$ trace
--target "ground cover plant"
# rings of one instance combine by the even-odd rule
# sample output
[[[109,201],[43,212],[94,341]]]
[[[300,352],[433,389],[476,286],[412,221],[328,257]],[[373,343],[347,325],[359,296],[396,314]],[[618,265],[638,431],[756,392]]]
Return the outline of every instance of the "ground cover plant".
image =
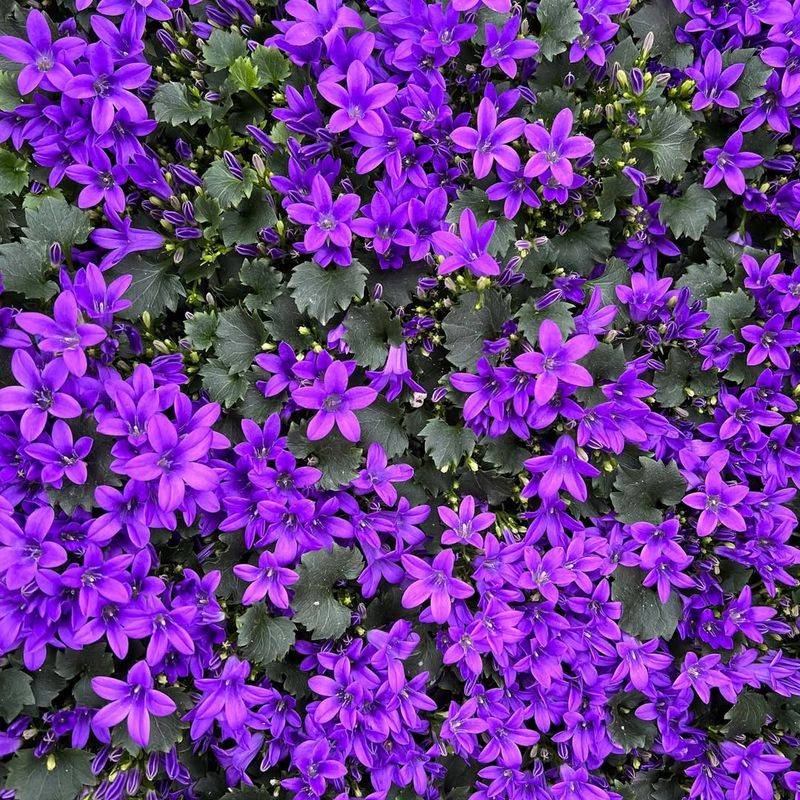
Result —
[[[4,800],[262,800],[266,798],[400,800],[765,800],[800,797],[800,648],[796,493],[800,478],[800,169],[800,0],[550,0],[512,5],[510,0],[49,0],[26,4],[1,0],[0,22],[0,796]]]

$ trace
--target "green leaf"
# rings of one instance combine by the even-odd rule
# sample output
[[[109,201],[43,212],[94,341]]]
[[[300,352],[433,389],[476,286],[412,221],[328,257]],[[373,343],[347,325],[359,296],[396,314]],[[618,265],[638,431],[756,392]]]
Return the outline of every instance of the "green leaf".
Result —
[[[656,398],[663,406],[670,408],[678,407],[686,400],[688,395],[685,389],[690,389],[692,394],[707,397],[715,394],[718,388],[718,378],[715,370],[703,370],[701,359],[690,355],[684,351],[674,347],[670,352],[666,362],[664,371],[656,373],[652,383],[657,387]]]
[[[0,273],[7,291],[15,292],[29,299],[48,301],[58,292],[58,285],[48,277],[53,270],[49,260],[48,248],[44,243],[26,240],[0,245]]]
[[[619,565],[612,574],[612,599],[623,604],[623,613],[619,624],[626,632],[644,641],[660,637],[668,640],[672,637],[683,614],[683,607],[680,599],[675,592],[671,593],[666,604],[662,604],[656,592],[643,586],[644,573],[637,568],[626,567]]]
[[[723,55],[723,66],[726,68],[732,64],[745,63],[745,68],[739,79],[731,88],[741,100],[742,107],[747,107],[753,100],[766,93],[766,81],[773,72],[773,68],[763,62],[759,52],[753,48],[726,51]]]
[[[242,283],[255,290],[244,299],[244,305],[252,311],[263,310],[278,294],[280,287],[280,275],[271,266],[267,259],[257,259],[251,261],[247,260],[243,264],[239,274]]]
[[[676,10],[672,0],[652,0],[641,6],[627,21],[640,43],[649,32],[654,34],[653,54],[660,56],[658,60],[666,66],[682,69],[688,66],[692,60],[692,46],[682,45],[675,40],[675,32],[679,25],[685,24],[685,17]]]
[[[28,162],[10,151],[4,149],[0,149],[0,195],[6,195],[15,194],[23,190],[28,185]]]
[[[40,708],[48,708],[52,702],[63,690],[67,684],[66,680],[60,676],[48,662],[40,668],[34,673],[31,688],[36,705]]]
[[[187,295],[171,261],[164,264],[153,264],[137,254],[126,258],[111,270],[114,277],[126,274],[132,275],[133,280],[124,296],[132,302],[132,306],[119,314],[128,320],[138,320],[146,310],[154,318],[159,318],[166,310],[175,311],[181,298]]]
[[[266,332],[260,318],[241,307],[235,307],[220,313],[216,333],[215,352],[218,357],[232,372],[241,373],[251,366],[256,355],[260,353],[266,337]]]
[[[390,459],[405,452],[408,446],[409,439],[402,425],[400,412],[396,404],[390,404],[380,396],[375,402],[365,408],[355,412],[361,426],[361,443],[366,446],[375,442],[380,444]]]
[[[432,459],[437,468],[443,471],[460,463],[462,459],[471,455],[474,449],[476,442],[475,434],[469,429],[457,426],[448,425],[444,420],[435,418],[430,420],[418,435],[424,439],[426,452]]]
[[[238,617],[236,623],[238,638],[238,646],[243,649],[247,659],[260,666],[283,659],[295,641],[295,624],[288,617],[272,617],[267,612],[266,606],[261,602],[247,609],[244,614]]]
[[[597,198],[598,205],[603,221],[611,221],[617,214],[616,202],[622,198],[630,198],[634,189],[633,183],[627,178],[621,175],[609,175],[602,178],[602,189]]]
[[[9,72],[0,72],[0,110],[9,112],[14,110],[24,102],[18,90],[17,80],[17,76]]]
[[[253,64],[251,59],[246,56],[240,56],[230,65],[229,76],[226,83],[235,91],[251,91],[260,85],[258,71],[257,67]]]
[[[673,106],[656,108],[647,120],[644,135],[634,142],[635,146],[649,151],[652,155],[657,173],[665,180],[672,180],[682,173],[691,156],[696,139],[690,119]]]
[[[299,427],[294,426],[290,432],[288,438],[290,449],[295,456],[308,459],[309,464],[321,470],[323,474],[318,484],[322,489],[333,490],[347,485],[357,476],[362,460],[361,448],[353,445],[342,437],[336,430],[323,439],[315,441],[309,440]]]
[[[111,673],[114,668],[113,658],[102,641],[85,647],[80,650],[61,650],[57,651],[55,671],[58,675],[67,680],[71,680],[80,674],[91,677]]]
[[[276,87],[282,86],[291,73],[291,67],[290,63],[277,48],[260,46],[252,54],[252,60],[257,68],[259,77],[259,86],[263,87],[270,84]]]
[[[368,269],[356,260],[348,268],[324,268],[310,261],[295,267],[288,285],[298,309],[324,325],[338,312],[346,310],[352,301],[363,297]]]
[[[58,242],[66,253],[70,252],[73,246],[86,242],[92,229],[87,213],[65,201],[62,196],[45,197],[35,208],[26,212],[26,226],[23,231],[29,239],[48,245]]]
[[[677,288],[689,287],[694,298],[704,300],[718,293],[719,289],[724,285],[727,279],[725,267],[713,261],[709,261],[704,264],[692,264],[688,266],[684,275],[680,277],[676,284]]]
[[[507,433],[500,437],[486,437],[480,442],[484,447],[484,456],[487,461],[496,467],[500,472],[515,475],[522,472],[524,461],[531,457],[531,453],[522,447],[515,435]]]
[[[755,736],[759,734],[767,716],[768,706],[765,697],[747,689],[739,695],[735,704],[725,714],[726,724],[722,730],[723,735],[728,739],[744,735]]]
[[[574,319],[570,311],[571,305],[562,301],[558,301],[547,306],[539,312],[536,308],[534,299],[526,301],[520,309],[518,313],[519,328],[530,343],[535,345],[538,341],[539,329],[544,320],[555,322],[564,337],[570,335],[575,329]]]
[[[305,553],[297,570],[299,578],[295,586],[295,594],[292,602],[294,621],[304,626],[312,635],[312,640],[337,639],[349,628],[352,612],[335,597],[334,590],[337,585],[358,578],[363,568],[363,558],[357,550],[333,545],[332,549]]]
[[[658,730],[653,722],[640,719],[634,713],[636,707],[644,702],[645,698],[639,692],[620,692],[609,700],[609,706],[611,714],[611,720],[608,725],[608,733],[613,742],[623,748],[627,754],[636,748],[647,748],[651,746],[657,734]]]
[[[215,311],[207,312],[194,312],[191,316],[187,317],[185,324],[185,331],[190,343],[195,350],[204,351],[209,349],[213,345],[218,323],[218,318]]]
[[[217,71],[230,67],[237,58],[248,55],[247,41],[238,33],[215,28],[209,39],[202,47],[204,62]]]
[[[716,204],[714,195],[699,184],[693,182],[687,189],[681,197],[662,196],[659,217],[664,224],[668,225],[676,236],[686,236],[696,241],[700,239],[709,222],[716,217]]]
[[[554,252],[554,262],[568,270],[573,270],[582,275],[588,275],[596,264],[605,262],[611,252],[609,229],[594,222],[590,222],[563,235],[552,238],[549,243]]]
[[[10,761],[6,782],[6,786],[15,790],[15,800],[74,800],[84,788],[96,785],[97,779],[91,771],[91,756],[88,751],[73,749],[55,751],[48,756],[37,758],[31,748],[17,752]],[[53,763],[52,769],[47,768]]]
[[[220,228],[224,244],[229,247],[238,244],[251,244],[259,241],[259,234],[262,229],[272,227],[277,219],[274,208],[269,201],[267,193],[263,191],[258,191],[237,208],[224,212]]]
[[[299,328],[305,325],[307,321],[299,311],[293,297],[286,293],[281,293],[276,296],[273,301],[264,308],[263,312],[267,319],[265,326],[273,340],[277,342],[284,341],[296,348],[305,348],[311,343],[304,334],[300,333]]]
[[[580,27],[581,15],[572,0],[540,0],[536,13],[540,28],[538,39],[541,55],[544,59],[549,61],[567,49],[567,45],[580,35]]]
[[[387,358],[389,345],[398,346],[402,341],[401,323],[399,319],[392,316],[387,306],[382,301],[375,301],[363,306],[351,307],[344,321],[344,325],[347,331],[343,338],[360,365],[368,369],[377,370],[385,364]]]
[[[222,210],[233,207],[250,195],[254,187],[254,180],[255,172],[249,167],[243,166],[243,181],[233,175],[226,164],[222,159],[216,159],[205,173],[203,179],[205,188],[211,197],[217,200]]]
[[[705,324],[706,329],[718,328],[723,337],[738,330],[753,314],[755,307],[754,299],[742,289],[737,289],[733,292],[724,292],[718,295],[707,299],[706,309],[710,317]]]
[[[201,98],[197,90],[190,91],[185,84],[174,82],[159,85],[153,97],[152,106],[155,119],[159,122],[171,125],[189,124],[194,125],[203,120],[209,120],[212,115],[212,106],[206,101]]]
[[[457,305],[452,308],[446,316],[442,324],[445,335],[444,347],[448,352],[448,360],[455,366],[462,369],[474,365],[475,360],[483,355],[483,341],[499,337],[503,326],[508,320],[510,311],[507,300],[496,292],[489,290],[480,298],[476,292],[467,292],[459,296]]]
[[[249,387],[246,376],[236,374],[232,374],[229,368],[221,361],[217,359],[206,361],[199,370],[203,385],[213,401],[221,404],[226,408],[230,408],[243,398]]]
[[[17,717],[25,705],[34,704],[35,700],[31,687],[32,677],[17,668],[5,668],[0,671],[0,715],[6,722],[10,722]]]
[[[619,520],[624,523],[632,523],[642,521],[658,524],[662,518],[662,513],[656,506],[660,504],[671,507],[680,502],[684,496],[686,485],[674,461],[665,464],[645,456],[639,456],[640,469],[631,469],[620,465],[618,474],[614,482],[615,491],[611,492],[611,501]]]

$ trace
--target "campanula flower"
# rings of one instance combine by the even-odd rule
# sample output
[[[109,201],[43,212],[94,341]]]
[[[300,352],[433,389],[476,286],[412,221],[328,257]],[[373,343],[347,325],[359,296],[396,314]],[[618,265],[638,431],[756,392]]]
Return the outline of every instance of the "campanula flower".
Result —
[[[489,174],[495,162],[508,169],[513,169],[517,160],[515,151],[507,144],[520,137],[525,127],[524,120],[516,117],[507,119],[498,124],[497,108],[490,98],[484,97],[479,104],[477,112],[477,124],[476,129],[464,126],[456,128],[451,134],[452,140],[458,145],[468,151],[473,151],[473,170],[477,178],[482,178]]]
[[[50,29],[45,16],[37,9],[32,9],[28,14],[25,23],[27,40],[11,36],[0,36],[0,54],[10,61],[24,65],[17,76],[17,84],[21,94],[28,94],[40,86],[48,90],[62,90],[73,75],[67,64],[82,53],[86,46],[85,40],[73,36],[69,36],[53,41]]]
[[[140,660],[129,670],[126,681],[104,676],[93,677],[91,681],[92,688],[98,696],[111,702],[101,708],[92,718],[92,726],[96,734],[103,739],[109,739],[108,729],[127,719],[127,728],[133,742],[143,747],[147,746],[150,740],[151,723],[150,717],[166,717],[176,711],[176,704],[168,695],[155,689],[150,669],[146,662]]]
[[[434,622],[441,624],[446,622],[451,613],[452,599],[464,599],[474,594],[474,589],[464,582],[452,576],[455,555],[452,550],[446,549],[437,554],[431,564],[414,555],[403,555],[402,562],[406,571],[414,580],[404,593],[402,599],[403,608],[414,608],[430,600],[430,615]]]
[[[43,431],[49,416],[62,419],[68,419],[80,416],[82,412],[81,406],[68,391],[62,391],[69,374],[67,366],[62,357],[48,362],[41,371],[29,354],[23,350],[15,350],[11,360],[12,373],[19,385],[0,388],[0,411],[23,411],[20,423],[20,432],[29,441],[35,441]]]
[[[461,213],[459,221],[459,235],[445,230],[433,232],[432,239],[435,247],[446,256],[439,266],[439,274],[445,275],[465,267],[476,276],[492,276],[500,274],[500,268],[497,262],[487,251],[494,232],[496,223],[491,219],[479,227],[474,213],[470,208],[465,208]]]
[[[540,181],[545,182],[548,175],[552,176],[559,185],[570,186],[573,181],[573,167],[571,159],[581,158],[593,152],[594,146],[592,140],[582,135],[571,135],[574,121],[572,111],[566,107],[557,114],[549,131],[540,123],[525,125],[525,137],[536,152],[527,162],[524,172],[526,177],[540,177]]]
[[[348,388],[349,374],[343,362],[334,361],[327,368],[322,379],[315,381],[313,385],[298,388],[293,391],[292,397],[299,406],[317,411],[308,426],[307,436],[312,440],[321,439],[328,435],[335,425],[344,438],[355,443],[360,438],[361,430],[358,419],[353,412],[372,405],[377,395],[374,389],[362,386]]]

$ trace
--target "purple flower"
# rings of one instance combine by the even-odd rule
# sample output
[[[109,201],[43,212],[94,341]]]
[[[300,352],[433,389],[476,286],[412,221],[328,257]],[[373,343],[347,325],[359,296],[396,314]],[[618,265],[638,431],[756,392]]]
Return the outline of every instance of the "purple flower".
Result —
[[[742,337],[753,345],[747,355],[747,364],[752,365],[762,364],[767,358],[778,368],[786,370],[790,369],[791,363],[787,348],[800,344],[800,332],[784,329],[786,318],[781,315],[775,315],[762,326],[752,325],[744,326],[741,330]]]
[[[718,667],[721,661],[720,654],[713,653],[699,658],[694,652],[690,652],[685,655],[680,674],[673,683],[673,688],[682,689],[692,688],[703,703],[709,704],[711,698],[710,691],[712,687],[727,688],[726,696],[730,694],[731,685],[729,680]],[[736,696],[734,692],[729,702],[735,702]]]
[[[703,185],[707,188],[715,186],[723,179],[730,190],[738,195],[743,194],[746,187],[742,169],[752,168],[762,163],[762,157],[755,153],[741,150],[743,139],[742,131],[736,131],[727,140],[723,148],[709,148],[704,151],[704,157],[708,163],[712,164],[706,175]]]
[[[611,40],[619,29],[619,25],[611,22],[606,14],[597,15],[589,13],[583,15],[581,21],[581,33],[571,45],[569,56],[570,62],[574,63],[580,61],[586,55],[594,65],[601,67],[606,63],[606,53],[603,43]]]
[[[353,730],[360,716],[359,710],[367,688],[357,674],[353,674],[350,661],[345,654],[336,660],[333,670],[333,678],[317,674],[309,679],[309,689],[326,698],[317,704],[314,710],[314,720],[321,724],[337,718],[346,730]]]
[[[477,129],[466,127],[458,127],[451,134],[452,140],[466,151],[473,151],[473,168],[476,178],[482,178],[489,174],[495,161],[508,169],[513,169],[517,158],[516,153],[507,143],[520,137],[525,127],[524,119],[514,117],[497,124],[497,110],[493,101],[485,96],[479,104],[477,114]]]
[[[748,800],[754,795],[762,800],[769,800],[774,796],[771,775],[785,771],[792,763],[787,757],[771,752],[764,741],[756,741],[746,746],[732,742],[722,742],[721,748],[724,758],[723,765],[730,774],[736,777],[736,782],[731,794],[732,800]]]
[[[400,394],[404,386],[414,393],[425,394],[425,389],[413,379],[412,373],[408,366],[406,344],[402,343],[398,346],[389,344],[389,351],[385,365],[381,371],[367,371],[366,374],[372,388],[379,393],[388,387],[385,398],[390,402],[394,401]]]
[[[250,583],[242,598],[242,604],[249,605],[260,601],[268,596],[270,601],[279,609],[289,609],[289,600],[286,587],[296,583],[298,579],[297,573],[285,566],[269,551],[263,551],[259,557],[258,567],[247,564],[234,565],[233,572],[238,578]]]
[[[316,380],[312,386],[296,388],[292,393],[292,397],[300,407],[310,409],[318,409],[308,426],[307,435],[310,440],[318,440],[328,435],[335,425],[345,439],[355,443],[360,438],[361,430],[358,419],[353,412],[371,405],[377,396],[375,390],[362,386],[348,388],[349,374],[345,364],[339,361],[334,361],[327,367],[322,380]]]
[[[69,371],[74,375],[80,377],[87,371],[87,360],[84,349],[100,343],[107,335],[106,331],[98,325],[82,322],[75,294],[71,291],[64,291],[57,298],[53,307],[53,318],[37,312],[22,312],[17,315],[16,322],[24,331],[39,336],[38,347],[44,352],[59,354]]]
[[[21,94],[28,94],[40,86],[44,89],[52,91],[61,91],[73,75],[66,63],[80,56],[86,45],[85,41],[77,37],[66,37],[53,42],[49,26],[45,17],[39,10],[33,9],[28,14],[25,25],[27,37],[27,41],[11,36],[0,36],[0,54],[12,62],[24,65],[17,78],[18,87]]]
[[[697,531],[700,536],[709,536],[720,524],[734,531],[743,531],[747,528],[744,518],[734,507],[740,503],[747,495],[749,491],[748,487],[743,485],[729,485],[723,481],[719,472],[711,470],[706,476],[703,490],[686,495],[683,499],[683,503],[690,507],[701,511],[698,521]]]
[[[392,484],[408,481],[413,477],[414,471],[412,467],[406,464],[398,464],[389,466],[386,454],[382,446],[377,443],[372,443],[369,448],[366,461],[366,467],[359,474],[350,484],[360,493],[374,492],[388,506],[394,505],[397,500],[397,491]]]
[[[441,537],[442,545],[470,544],[476,547],[482,547],[483,538],[479,533],[493,526],[496,516],[492,513],[475,513],[475,499],[470,494],[462,499],[457,513],[446,506],[439,506],[437,510],[440,520],[447,526]]]
[[[593,335],[579,334],[565,341],[557,325],[552,320],[544,320],[539,327],[538,336],[541,353],[527,352],[515,358],[514,363],[517,368],[537,376],[534,388],[534,396],[537,403],[543,405],[552,399],[559,387],[559,382],[584,387],[592,386],[593,380],[589,372],[583,367],[574,363],[596,347],[597,342]]]
[[[560,437],[550,455],[533,457],[525,462],[525,467],[533,473],[545,473],[538,483],[538,492],[546,499],[554,499],[563,486],[577,500],[585,501],[588,495],[584,477],[596,477],[600,475],[599,470],[579,456],[573,439],[565,434]],[[530,482],[523,492],[523,496],[531,496],[534,490],[534,482]]]
[[[50,362],[40,371],[28,353],[22,350],[16,350],[12,357],[12,373],[20,385],[0,388],[0,411],[24,411],[20,423],[20,432],[29,441],[36,440],[45,427],[48,415],[58,418],[72,418],[80,416],[82,412],[80,404],[69,394],[61,390],[68,378],[68,370],[62,358],[57,358]]]
[[[111,702],[99,710],[92,719],[92,727],[101,739],[107,741],[109,728],[126,720],[129,733],[133,742],[143,747],[149,744],[151,724],[149,716],[164,717],[176,712],[176,704],[169,696],[153,688],[154,682],[147,662],[139,661],[129,670],[126,681],[103,676],[92,678],[92,688],[98,696]]]
[[[334,202],[329,184],[322,175],[316,175],[313,180],[308,203],[290,203],[287,207],[287,212],[292,220],[309,227],[305,234],[303,245],[307,252],[316,253],[315,258],[320,265],[325,266],[332,260],[343,267],[351,263],[350,245],[352,240],[350,222],[360,203],[359,195],[349,194],[340,195]]]
[[[337,134],[357,124],[367,134],[380,135],[383,131],[383,123],[378,111],[389,103],[397,93],[397,86],[390,83],[373,84],[372,79],[367,69],[361,61],[356,60],[350,63],[346,76],[346,88],[335,82],[322,81],[317,86],[318,92],[337,108],[328,121],[328,129]]]
[[[402,563],[407,573],[414,579],[404,592],[402,602],[403,608],[414,608],[430,600],[430,617],[435,623],[444,624],[451,615],[452,599],[464,599],[470,597],[474,592],[473,588],[464,582],[452,576],[456,553],[449,549],[438,552],[431,564],[414,555],[402,555]]]
[[[459,221],[459,237],[450,231],[437,231],[432,234],[433,243],[438,250],[447,256],[439,265],[438,271],[442,276],[464,267],[477,276],[491,276],[500,274],[500,268],[497,262],[488,252],[488,247],[497,224],[492,220],[485,222],[478,228],[476,217],[471,208],[465,208],[461,213]]]
[[[521,15],[512,15],[502,28],[488,22],[484,27],[486,43],[486,49],[482,58],[481,65],[485,67],[498,66],[508,77],[513,79],[517,73],[517,60],[523,60],[534,56],[540,51],[537,43],[531,39],[521,39],[517,38],[521,23]]]
[[[37,579],[41,569],[52,569],[61,565],[68,561],[66,551],[60,544],[52,540],[55,532],[51,533],[55,517],[53,510],[48,507],[41,507],[36,509],[27,516],[23,529],[10,517],[0,516],[0,541],[3,545],[0,549],[0,573],[4,576],[5,586],[11,590],[20,589]]]
[[[540,182],[545,183],[550,174],[559,185],[570,187],[573,181],[573,167],[571,160],[589,155],[595,149],[592,140],[582,135],[572,136],[573,114],[568,107],[557,113],[549,133],[542,123],[529,124],[525,128],[525,137],[537,153],[527,161],[524,172],[526,177],[540,177]]]
[[[87,466],[83,460],[92,448],[92,441],[90,437],[80,437],[74,442],[72,432],[68,425],[61,420],[55,420],[48,442],[36,442],[26,447],[26,454],[43,463],[41,479],[44,483],[59,484],[64,476],[74,484],[84,484],[87,479]]]
[[[341,759],[331,758],[331,746],[325,739],[314,740],[310,739],[301,742],[292,752],[292,759],[293,765],[302,774],[303,778],[296,786],[293,779],[283,780],[282,784],[285,788],[297,790],[307,787],[317,797],[322,797],[326,791],[327,781],[334,781],[345,776],[347,772],[347,768]]]
[[[67,97],[78,99],[91,100],[91,121],[95,132],[102,135],[111,128],[114,121],[115,110],[122,109],[126,110],[133,120],[146,117],[146,109],[142,101],[130,91],[143,85],[150,75],[151,68],[145,63],[130,63],[116,67],[111,49],[99,42],[87,47],[88,57],[87,71],[70,79],[63,90]]]
[[[112,164],[105,151],[94,147],[89,153],[89,163],[80,163],[69,166],[66,171],[67,176],[84,186],[78,197],[78,207],[83,208],[90,208],[104,201],[106,211],[109,215],[122,213],[125,208],[125,194],[122,187],[127,179],[128,173],[125,167]]]
[[[181,436],[174,424],[164,415],[159,413],[152,416],[147,422],[146,427],[148,451],[111,466],[132,478],[142,481],[158,480],[158,505],[165,511],[173,511],[183,503],[187,486],[199,491],[209,491],[216,487],[219,480],[214,470],[203,462],[207,456],[212,440],[211,428],[199,427]]]
[[[712,49],[706,56],[699,67],[688,67],[685,73],[697,83],[697,90],[692,101],[692,110],[699,111],[714,105],[731,109],[740,106],[740,100],[734,91],[730,88],[738,81],[745,69],[745,63],[737,63],[723,69],[721,53],[716,49]]]
[[[183,719],[191,722],[190,732],[193,739],[198,741],[217,720],[225,733],[237,734],[242,731],[245,725],[255,721],[255,716],[250,708],[256,704],[269,702],[272,690],[247,683],[251,670],[249,661],[241,661],[235,656],[231,656],[225,661],[221,672],[217,677],[196,679],[195,686],[203,694],[197,704]]]
[[[352,231],[365,238],[371,239],[375,252],[384,256],[392,246],[412,247],[416,241],[414,233],[406,228],[408,221],[407,203],[390,202],[383,193],[378,192],[373,197],[369,205],[362,210],[365,215],[351,222]]]

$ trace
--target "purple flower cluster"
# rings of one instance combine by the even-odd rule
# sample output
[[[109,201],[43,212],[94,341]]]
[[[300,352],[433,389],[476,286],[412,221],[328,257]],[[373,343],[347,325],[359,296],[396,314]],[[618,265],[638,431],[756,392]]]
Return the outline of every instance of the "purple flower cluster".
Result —
[[[504,0],[368,0],[356,9],[338,0],[289,0],[272,7],[232,0],[186,7],[170,0],[81,0],[56,25],[37,8],[25,16],[24,34],[0,36],[0,54],[15,65],[20,102],[0,115],[0,138],[37,165],[23,212],[66,194],[88,231],[73,241],[53,229],[33,292],[0,245],[0,269],[10,281],[0,318],[0,688],[0,756],[11,757],[3,798],[31,798],[23,767],[49,773],[84,749],[92,758],[72,797],[193,800],[244,787],[301,800],[466,797],[476,800],[756,799],[800,797],[800,652],[797,647],[800,333],[800,183],[794,151],[800,126],[800,0],[649,3],[543,0],[521,9]]]

